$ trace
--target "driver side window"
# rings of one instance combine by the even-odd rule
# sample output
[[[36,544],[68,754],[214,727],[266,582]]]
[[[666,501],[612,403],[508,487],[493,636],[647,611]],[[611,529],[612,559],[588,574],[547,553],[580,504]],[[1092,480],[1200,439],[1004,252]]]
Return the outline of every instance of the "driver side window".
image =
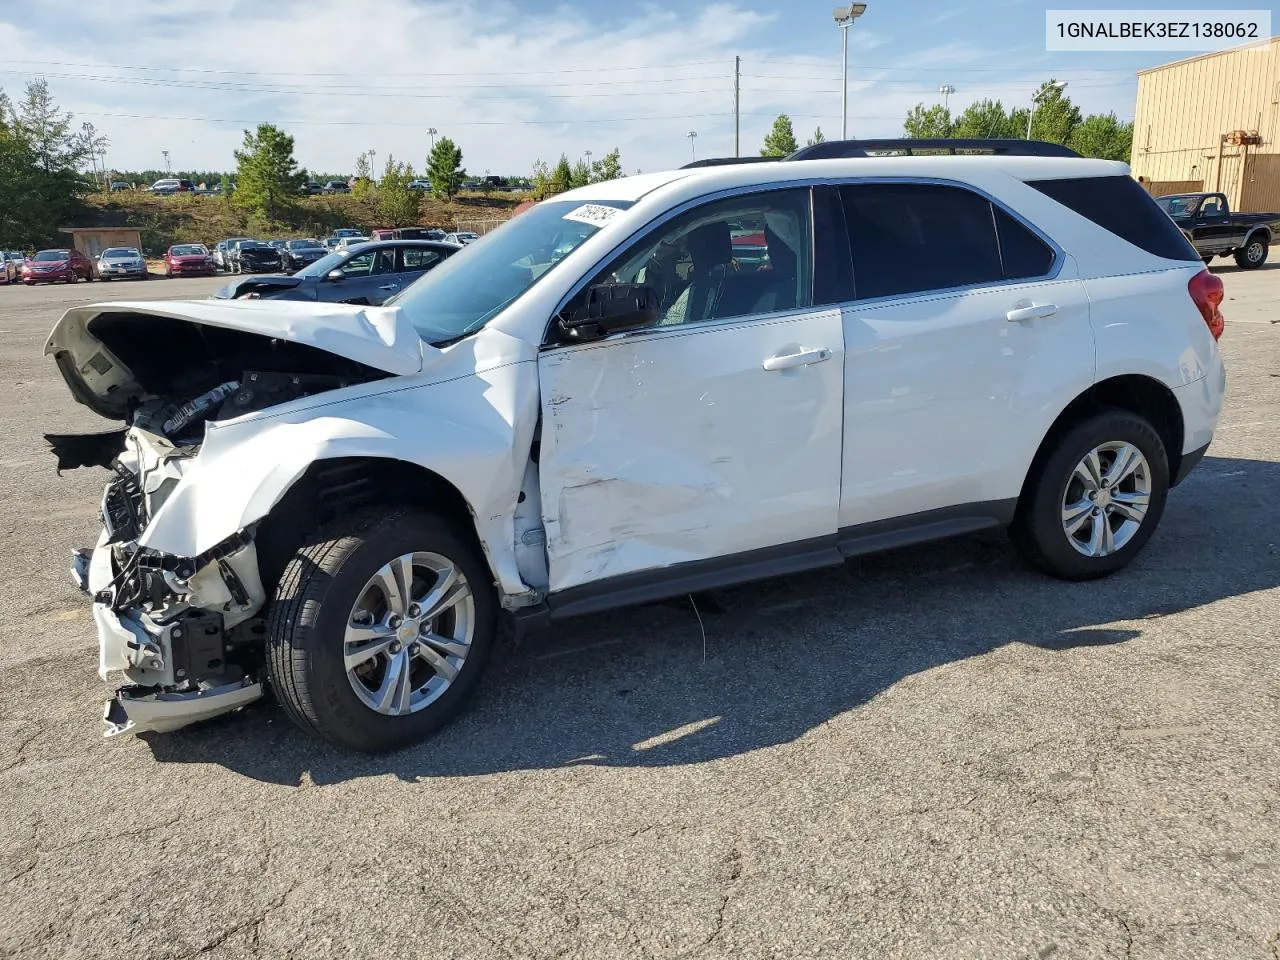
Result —
[[[705,322],[786,311],[811,305],[812,255],[808,189],[784,189],[714,201],[678,216],[645,237],[593,279],[589,286],[620,283],[644,284],[654,290],[660,306],[660,326]],[[577,298],[585,301],[586,290]]]
[[[355,257],[349,260],[339,268],[345,276],[350,277],[366,276],[370,274],[374,260],[374,253],[370,252]]]

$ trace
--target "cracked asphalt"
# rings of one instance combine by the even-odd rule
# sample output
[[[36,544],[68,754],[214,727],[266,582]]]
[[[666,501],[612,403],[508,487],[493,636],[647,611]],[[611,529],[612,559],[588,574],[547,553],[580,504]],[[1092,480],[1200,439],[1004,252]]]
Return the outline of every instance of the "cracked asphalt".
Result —
[[[168,736],[105,742],[100,737],[101,686],[89,610],[66,576],[69,549],[94,540],[102,472],[55,474],[40,433],[99,428],[70,398],[40,346],[70,302],[109,297],[205,296],[213,280],[0,290],[0,526],[0,956],[32,958],[271,958],[814,957],[1195,960],[1280,957],[1280,346],[1280,263],[1253,274],[1214,266],[1226,282],[1228,405],[1211,455],[1172,496],[1160,531],[1131,569],[1103,583],[1070,585],[1041,578],[1018,565],[1001,534],[965,538],[702,597],[696,616],[689,600],[583,619],[501,652],[472,710],[428,745],[380,759],[341,754],[296,732],[272,703]]]

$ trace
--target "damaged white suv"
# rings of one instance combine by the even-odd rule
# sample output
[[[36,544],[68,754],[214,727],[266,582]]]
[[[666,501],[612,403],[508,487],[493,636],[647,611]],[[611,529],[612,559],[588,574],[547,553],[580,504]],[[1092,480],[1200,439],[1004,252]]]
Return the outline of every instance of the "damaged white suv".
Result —
[[[105,434],[49,437],[62,467],[107,466],[100,542],[77,555],[76,578],[92,596],[102,676],[126,681],[106,706],[107,733],[165,731],[248,704],[270,686],[295,722],[333,742],[364,751],[414,743],[457,713],[479,680],[502,617],[527,624],[838,563],[851,555],[1003,525],[1032,564],[1060,578],[1087,579],[1118,571],[1142,548],[1160,520],[1167,493],[1206,452],[1223,402],[1221,287],[1171,221],[1117,163],[1080,159],[1059,148],[1024,142],[986,142],[990,156],[870,156],[864,143],[827,143],[776,163],[722,162],[592,185],[539,203],[378,308],[270,301],[110,303],[70,309],[46,344],[77,400],[127,428]]]

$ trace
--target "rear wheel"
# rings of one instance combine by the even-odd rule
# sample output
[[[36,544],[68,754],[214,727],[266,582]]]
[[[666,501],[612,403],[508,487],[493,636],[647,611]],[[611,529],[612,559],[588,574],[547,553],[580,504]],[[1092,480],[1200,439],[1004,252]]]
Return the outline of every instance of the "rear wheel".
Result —
[[[343,747],[366,752],[381,752],[417,743],[461,711],[482,673],[496,635],[497,601],[489,569],[473,544],[444,519],[430,514],[385,509],[338,522],[318,532],[295,556],[284,572],[272,606],[268,644],[268,675],[287,713],[299,726]]]
[[[1020,552],[1038,570],[1066,580],[1088,580],[1107,576],[1125,567],[1141,550],[1161,520],[1169,486],[1168,456],[1159,434],[1147,420],[1126,411],[1112,410],[1097,415],[1067,431],[1050,454],[1038,463],[1020,502],[1011,535]]]
[[[1256,269],[1260,267],[1266,262],[1269,251],[1268,243],[1260,238],[1250,238],[1244,247],[1235,252],[1235,260],[1238,266],[1243,269]]]

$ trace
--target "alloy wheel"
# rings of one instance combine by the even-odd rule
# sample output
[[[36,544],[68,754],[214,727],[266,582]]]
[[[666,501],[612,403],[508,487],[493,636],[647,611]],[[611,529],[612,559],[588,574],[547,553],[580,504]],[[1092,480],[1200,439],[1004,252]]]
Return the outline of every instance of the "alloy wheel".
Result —
[[[418,552],[402,555],[379,569],[361,591],[347,619],[343,650],[348,679],[361,702],[376,713],[399,717],[418,712],[440,698],[456,678],[470,650],[476,621],[475,598],[460,568],[440,554]]]
[[[1260,241],[1254,241],[1246,248],[1246,257],[1252,263],[1256,263],[1261,262],[1265,252],[1265,247]]]
[[[1120,551],[1132,540],[1144,521],[1150,506],[1152,489],[1152,473],[1146,458],[1134,444],[1118,441],[1101,444],[1089,452],[1075,467],[1064,492],[1061,514],[1063,530],[1072,546],[1078,553],[1091,558],[1105,557]]]

